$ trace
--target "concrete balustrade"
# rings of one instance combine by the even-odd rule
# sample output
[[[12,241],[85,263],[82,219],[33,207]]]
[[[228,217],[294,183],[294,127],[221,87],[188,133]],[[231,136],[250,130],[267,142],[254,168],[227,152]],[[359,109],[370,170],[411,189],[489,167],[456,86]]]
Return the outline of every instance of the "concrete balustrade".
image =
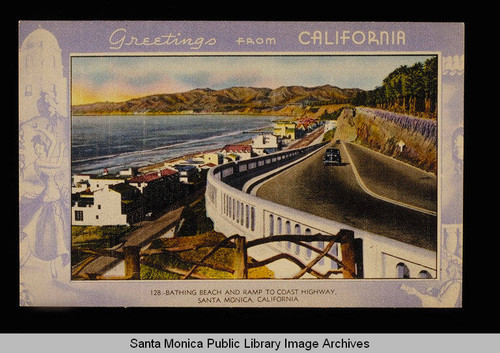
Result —
[[[249,240],[276,235],[293,234],[322,234],[335,235],[342,229],[352,230],[361,248],[362,268],[358,269],[364,278],[396,278],[408,275],[413,278],[423,277],[421,273],[426,273],[429,277],[436,278],[437,253],[379,235],[371,233],[278,204],[257,197],[230,186],[226,183],[249,172],[258,175],[259,169],[269,173],[269,167],[274,164],[276,168],[284,166],[288,162],[297,161],[318,150],[319,145],[300,149],[280,152],[270,155],[222,165],[211,169],[207,178],[206,201],[207,216],[212,219],[216,231],[229,235],[238,234],[245,237]],[[277,252],[286,252],[306,262],[317,255],[311,250],[290,242],[280,242],[263,245]],[[338,265],[335,261],[324,258],[315,265],[314,269],[321,272],[338,269]],[[339,244],[335,244],[329,252],[341,260],[342,256]],[[324,242],[316,242],[311,245],[321,250],[325,248]],[[252,255],[260,260],[258,252]]]

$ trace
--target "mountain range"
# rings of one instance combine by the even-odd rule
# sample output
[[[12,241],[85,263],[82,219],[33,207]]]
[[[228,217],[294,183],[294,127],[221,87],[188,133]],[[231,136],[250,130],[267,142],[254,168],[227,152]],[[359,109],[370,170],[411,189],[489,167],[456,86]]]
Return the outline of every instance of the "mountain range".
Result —
[[[215,90],[208,88],[199,88],[181,93],[160,94],[150,95],[121,102],[101,102],[72,106],[72,115],[126,114],[153,114],[191,112],[199,113],[204,112],[208,113],[215,112],[249,112],[256,113],[280,109],[289,105],[299,105],[341,103],[348,103],[362,90],[354,88],[344,89],[329,85],[323,85],[315,87],[291,86],[283,86],[275,89],[248,87],[233,87],[225,89]]]

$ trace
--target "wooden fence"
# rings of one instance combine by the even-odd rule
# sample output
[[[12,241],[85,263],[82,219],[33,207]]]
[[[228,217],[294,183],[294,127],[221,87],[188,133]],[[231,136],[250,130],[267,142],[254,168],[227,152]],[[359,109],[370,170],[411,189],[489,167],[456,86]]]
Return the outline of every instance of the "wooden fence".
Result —
[[[192,267],[187,271],[176,268],[158,266],[147,258],[151,255],[166,253],[175,254],[179,252],[194,249],[190,247],[180,247],[141,250],[138,246],[127,246],[118,250],[102,250],[80,249],[81,251],[89,253],[91,257],[72,270],[73,279],[111,279],[140,280],[140,268],[142,264],[155,268],[162,271],[167,271],[179,274],[182,279],[196,278],[201,279],[207,278],[195,273],[199,267],[208,267],[231,273],[234,279],[248,279],[248,269],[264,266],[276,261],[285,259],[301,268],[292,278],[297,279],[308,273],[317,278],[328,278],[332,275],[341,274],[343,278],[362,278],[362,259],[354,238],[354,231],[342,229],[335,235],[326,235],[322,234],[310,235],[275,235],[248,241],[245,237],[236,234],[224,239],[218,243],[198,261],[193,261],[182,259],[182,261],[191,263]],[[291,242],[308,249],[316,254],[309,263],[303,263],[302,260],[288,253],[280,253],[267,259],[257,261],[248,257],[248,249],[257,246],[271,243],[274,242]],[[100,274],[81,274],[83,267],[98,256],[108,256],[123,260],[125,265],[125,277],[105,277]],[[233,260],[233,266],[229,268],[208,263],[207,260],[222,248],[233,249],[234,253]],[[325,273],[320,273],[312,268],[323,258],[328,258],[337,263],[338,269],[330,270]],[[340,245],[342,260],[329,252],[336,242]],[[311,242],[324,242],[328,244],[322,249],[311,246]]]

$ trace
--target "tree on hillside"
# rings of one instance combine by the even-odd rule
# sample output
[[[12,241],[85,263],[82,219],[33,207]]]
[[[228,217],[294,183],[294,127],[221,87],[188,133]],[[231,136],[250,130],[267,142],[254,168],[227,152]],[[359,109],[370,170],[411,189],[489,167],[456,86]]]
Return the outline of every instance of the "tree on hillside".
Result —
[[[437,74],[438,70],[437,61],[437,57],[428,59],[423,63],[419,62],[410,67],[403,65],[397,68],[388,75],[383,81],[382,86],[378,86],[374,90],[363,92],[357,95],[353,101],[353,105],[363,105],[381,108],[399,112],[413,114],[424,113],[429,116],[435,116],[437,107],[437,85],[438,79]]]
[[[425,111],[428,112],[436,113],[437,107],[438,85],[438,75],[437,77],[438,69],[438,64],[437,57],[426,60],[423,70],[424,74],[423,79],[424,79],[425,105]]]

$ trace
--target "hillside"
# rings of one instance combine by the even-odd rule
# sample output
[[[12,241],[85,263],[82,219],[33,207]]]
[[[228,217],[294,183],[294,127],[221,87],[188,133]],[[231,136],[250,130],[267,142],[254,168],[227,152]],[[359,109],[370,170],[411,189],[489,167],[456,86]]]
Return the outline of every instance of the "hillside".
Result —
[[[227,112],[262,113],[277,110],[290,105],[303,105],[337,103],[348,103],[362,90],[356,89],[343,89],[328,85],[309,88],[300,86],[283,86],[275,89],[247,87],[234,87],[218,90],[213,90],[208,88],[191,90],[183,93],[159,94],[132,99],[124,102],[101,102],[89,104],[72,106],[72,115],[113,114],[129,114],[140,113],[155,114],[185,112],[205,113],[218,112]]]
[[[408,115],[364,107],[344,108],[337,120],[337,127],[335,133],[335,139],[356,143],[397,159],[426,171],[437,174],[437,121],[430,119],[424,119]]]

